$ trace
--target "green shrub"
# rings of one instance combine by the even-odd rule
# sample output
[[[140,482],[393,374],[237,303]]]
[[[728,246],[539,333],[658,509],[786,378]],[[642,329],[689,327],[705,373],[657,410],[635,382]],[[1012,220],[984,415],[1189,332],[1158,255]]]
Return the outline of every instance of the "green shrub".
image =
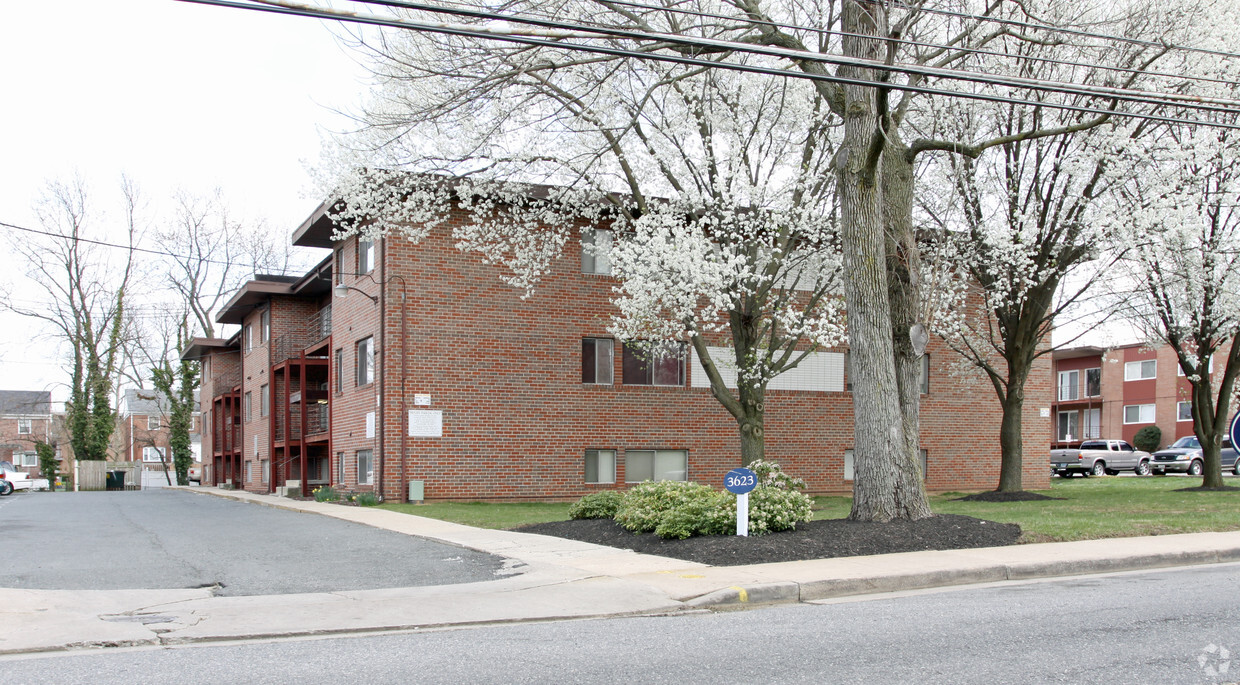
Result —
[[[570,506],[568,513],[571,519],[593,519],[614,518],[623,500],[624,495],[620,491],[612,490],[603,490],[586,495]]]
[[[759,460],[750,463],[747,467],[756,473],[759,487],[771,487],[783,490],[789,490],[802,491],[806,486],[805,480],[799,478],[795,478],[783,472],[782,468],[778,463],[764,460]]]
[[[322,486],[311,491],[316,502],[335,502],[341,499],[340,493],[330,486]]]
[[[628,530],[637,533],[655,532],[665,513],[686,506],[692,502],[713,497],[716,491],[705,485],[691,482],[677,481],[647,481],[634,486],[626,493],[620,506],[615,515],[615,520]]]
[[[787,490],[772,486],[760,486],[750,493],[749,502],[749,534],[756,535],[794,529],[798,522],[812,520],[812,499],[805,494],[794,490]],[[733,522],[735,519],[735,503],[733,503]]]
[[[379,502],[378,496],[372,492],[362,492],[355,495],[353,499],[359,506],[376,506]]]
[[[1134,436],[1133,443],[1136,448],[1143,451],[1152,452],[1158,450],[1161,445],[1161,430],[1156,426],[1145,426],[1137,431]]]
[[[735,498],[728,492],[711,490],[709,494],[703,493],[664,513],[654,531],[659,537],[667,539],[683,539],[696,535],[713,535],[724,534],[735,530]]]
[[[623,495],[613,518],[624,527],[635,533],[653,532],[663,538],[682,539],[697,535],[732,534],[736,528],[736,496],[698,483],[674,481],[647,481],[633,487]],[[798,522],[812,520],[811,499],[801,491],[805,486],[804,481],[786,474],[776,462],[758,461],[748,465],[758,475],[758,485],[749,495],[749,534],[754,535],[793,529]],[[586,502],[584,497],[575,507]]]

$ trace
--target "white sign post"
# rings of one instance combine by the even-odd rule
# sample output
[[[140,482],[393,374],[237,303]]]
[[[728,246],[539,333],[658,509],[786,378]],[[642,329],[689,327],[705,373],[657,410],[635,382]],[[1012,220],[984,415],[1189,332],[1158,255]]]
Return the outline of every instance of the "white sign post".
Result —
[[[756,473],[746,468],[737,468],[728,472],[725,476],[725,489],[737,495],[736,505],[737,509],[737,535],[747,537],[749,525],[749,493],[757,486]]]
[[[749,511],[749,493],[737,494],[737,499],[736,503],[737,509],[737,536],[748,537]]]

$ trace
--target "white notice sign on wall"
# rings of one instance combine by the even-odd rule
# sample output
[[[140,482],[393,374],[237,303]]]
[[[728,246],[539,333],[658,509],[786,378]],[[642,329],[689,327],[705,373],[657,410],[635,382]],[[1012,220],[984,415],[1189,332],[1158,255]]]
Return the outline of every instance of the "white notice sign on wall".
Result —
[[[443,423],[442,410],[409,410],[409,437],[442,437],[442,427]]]

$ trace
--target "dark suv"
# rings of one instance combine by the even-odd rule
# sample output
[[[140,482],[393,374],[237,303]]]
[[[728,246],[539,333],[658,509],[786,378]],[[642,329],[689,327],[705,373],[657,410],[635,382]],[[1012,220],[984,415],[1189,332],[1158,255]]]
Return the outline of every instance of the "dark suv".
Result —
[[[1171,472],[1184,473],[1195,476],[1203,472],[1203,460],[1201,446],[1197,436],[1184,436],[1175,441],[1171,446],[1154,453],[1151,464],[1152,472],[1156,475],[1164,475]],[[1228,438],[1224,438],[1221,451],[1221,464],[1224,469],[1230,468],[1233,474],[1240,475],[1240,457]]]

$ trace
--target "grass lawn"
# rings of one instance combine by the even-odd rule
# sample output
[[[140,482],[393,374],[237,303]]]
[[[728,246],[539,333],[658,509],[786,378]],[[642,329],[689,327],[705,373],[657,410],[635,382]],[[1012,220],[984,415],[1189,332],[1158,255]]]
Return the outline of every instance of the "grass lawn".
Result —
[[[931,497],[931,506],[936,513],[960,514],[994,521],[1020,524],[1026,541],[1039,542],[1211,531],[1240,530],[1240,492],[1174,492],[1200,484],[1199,477],[1151,477],[1053,478],[1051,490],[1039,491],[1058,500],[1002,503],[956,501],[961,493],[948,493]],[[505,529],[532,523],[567,520],[570,503],[473,503],[385,504],[381,508],[485,528]],[[839,496],[815,497],[815,517],[820,519],[843,518],[848,515],[852,498]],[[1240,486],[1240,478],[1228,479],[1224,482]]]
[[[472,502],[446,502],[419,505],[399,503],[391,503],[379,505],[383,509],[458,523],[480,528],[506,529],[529,524],[568,520],[569,502],[555,503],[533,502],[510,503]]]
[[[956,501],[962,493],[947,493],[931,497],[931,506],[936,513],[959,514],[993,521],[1020,524],[1027,542],[1063,541],[1100,538],[1215,531],[1240,530],[1240,492],[1175,492],[1181,489],[1199,486],[1200,477],[1151,477],[1053,478],[1051,489],[1038,492],[1058,500],[998,503]],[[816,518],[841,518],[847,516],[852,501],[849,497],[819,497],[815,499]],[[1227,484],[1240,486],[1240,479],[1226,479]]]

